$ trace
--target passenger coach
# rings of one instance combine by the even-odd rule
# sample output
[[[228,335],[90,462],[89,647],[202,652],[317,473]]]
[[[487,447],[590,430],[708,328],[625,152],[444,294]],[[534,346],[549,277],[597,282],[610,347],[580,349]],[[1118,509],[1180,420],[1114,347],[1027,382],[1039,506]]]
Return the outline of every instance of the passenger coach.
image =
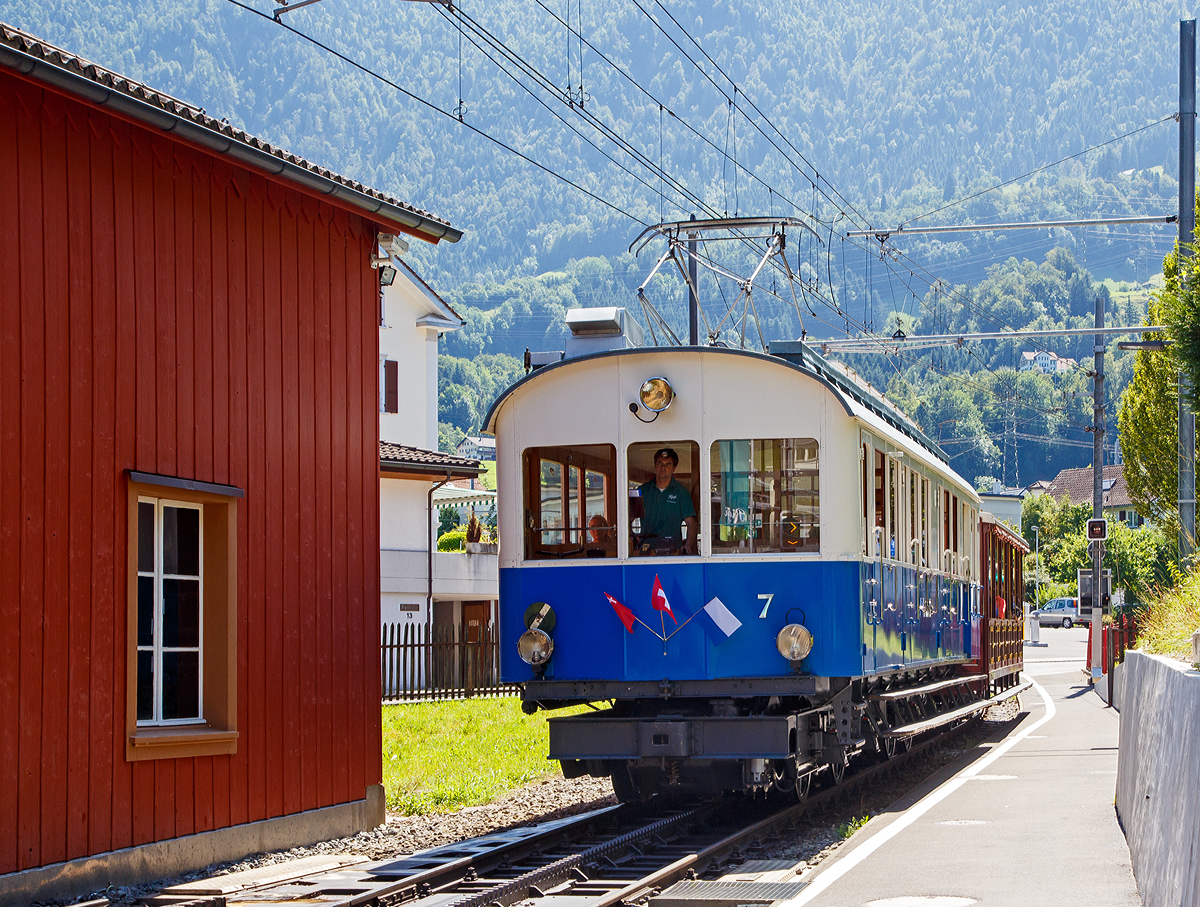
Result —
[[[495,402],[486,422],[497,438],[500,553],[500,622],[503,681],[522,683],[526,710],[586,702],[612,702],[605,711],[551,720],[551,757],[562,760],[566,774],[610,775],[624,800],[670,785],[725,789],[806,788],[813,772],[828,767],[838,780],[850,757],[865,748],[889,754],[896,740],[968,713],[973,702],[1017,681],[957,669],[979,660],[986,617],[980,606],[980,499],[947,465],[936,445],[889,403],[798,343],[772,344],[771,355],[717,347],[636,348],[622,309],[569,313],[573,332],[566,357],[535,370]],[[612,323],[614,336],[595,337],[596,324]]]

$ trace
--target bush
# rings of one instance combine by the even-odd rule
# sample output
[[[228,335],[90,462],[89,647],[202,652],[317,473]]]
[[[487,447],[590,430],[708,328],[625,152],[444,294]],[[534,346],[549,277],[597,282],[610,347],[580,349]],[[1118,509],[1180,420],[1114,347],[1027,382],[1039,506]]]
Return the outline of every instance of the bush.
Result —
[[[467,529],[461,526],[444,533],[438,537],[437,544],[437,550],[441,552],[446,552],[465,551],[465,545]]]
[[[1076,596],[1076,583],[1047,582],[1044,578],[1040,586],[1037,608],[1056,598],[1072,598]]]
[[[1151,597],[1141,614],[1137,646],[1145,651],[1174,658],[1191,663],[1191,634],[1200,628],[1200,569],[1195,569],[1174,587],[1160,591]]]

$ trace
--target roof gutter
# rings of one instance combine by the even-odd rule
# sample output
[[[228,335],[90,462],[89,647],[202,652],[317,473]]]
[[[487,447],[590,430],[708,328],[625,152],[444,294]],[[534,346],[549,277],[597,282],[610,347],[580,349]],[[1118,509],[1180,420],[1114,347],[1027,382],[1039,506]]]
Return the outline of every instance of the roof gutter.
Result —
[[[100,84],[64,68],[53,65],[0,42],[0,65],[31,77],[47,85],[97,106],[106,108],[167,133],[172,133],[215,153],[341,202],[431,243],[442,241],[456,242],[464,235],[454,227],[422,216],[349,187],[183,117]]]
[[[380,460],[380,474],[399,474],[429,476],[446,476],[448,480],[455,478],[476,478],[487,472],[486,468],[480,467],[448,467],[444,465],[434,464],[402,463]]]

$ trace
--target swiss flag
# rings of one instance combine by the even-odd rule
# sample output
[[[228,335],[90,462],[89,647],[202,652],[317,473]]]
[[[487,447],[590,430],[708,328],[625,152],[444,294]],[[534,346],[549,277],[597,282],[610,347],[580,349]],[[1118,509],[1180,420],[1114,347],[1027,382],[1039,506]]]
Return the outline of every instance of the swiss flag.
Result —
[[[604,595],[615,611],[629,633],[633,633],[634,617],[633,612],[612,596],[605,592]]]
[[[654,582],[652,594],[652,605],[654,609],[664,612],[671,616],[674,622],[678,625],[677,619],[673,612],[658,576],[656,574]]]

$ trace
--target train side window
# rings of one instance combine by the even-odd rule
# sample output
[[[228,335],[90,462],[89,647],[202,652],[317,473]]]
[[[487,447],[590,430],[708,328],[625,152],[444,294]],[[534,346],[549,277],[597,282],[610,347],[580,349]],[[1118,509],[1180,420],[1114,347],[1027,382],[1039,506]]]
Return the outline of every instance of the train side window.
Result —
[[[870,447],[864,443],[861,450],[862,488],[862,522],[864,529],[864,542],[863,553],[866,557],[871,557],[871,546],[872,526],[870,504],[870,496],[871,482],[869,469],[871,454]]]
[[[630,546],[630,556],[670,556],[698,554],[699,530],[699,446],[695,441],[677,440],[661,442],[631,444],[628,449],[628,483]]]
[[[712,548],[714,553],[819,553],[820,545],[818,442],[810,438],[797,439],[725,440],[714,442],[710,450],[712,493]]]
[[[951,533],[951,545],[953,553],[951,572],[956,575],[961,575],[961,566],[959,556],[960,543],[959,500],[957,496],[953,496],[952,501],[952,515],[953,523]]]
[[[898,493],[898,469],[897,462],[889,457],[887,461],[887,478],[888,482],[887,495],[888,510],[887,517],[887,523],[888,547],[887,556],[894,559],[898,556],[897,526],[899,518],[897,502]]]
[[[924,565],[928,568],[933,566],[930,548],[930,534],[932,523],[932,504],[930,492],[931,484],[929,479],[920,477],[921,495],[921,523],[920,527],[921,549],[921,557]]]
[[[939,554],[940,570],[952,572],[954,566],[948,563],[951,559],[949,555],[952,554],[951,537],[951,507],[950,502],[951,496],[948,490],[942,489],[942,522],[943,526],[942,537],[942,550]]]
[[[905,552],[905,560],[920,566],[920,555],[919,544],[921,536],[920,531],[919,508],[919,489],[918,482],[920,477],[916,471],[910,469],[908,473],[909,505],[909,543]]]
[[[885,508],[885,477],[884,456],[882,452],[875,451],[875,476],[874,480],[875,494],[875,507],[874,526],[881,530],[878,534],[872,529],[872,536],[874,543],[870,552],[872,557],[881,556],[884,545],[884,535],[886,531]]]
[[[597,557],[616,557],[616,451],[614,445],[579,445],[529,448],[524,453],[525,560]]]

